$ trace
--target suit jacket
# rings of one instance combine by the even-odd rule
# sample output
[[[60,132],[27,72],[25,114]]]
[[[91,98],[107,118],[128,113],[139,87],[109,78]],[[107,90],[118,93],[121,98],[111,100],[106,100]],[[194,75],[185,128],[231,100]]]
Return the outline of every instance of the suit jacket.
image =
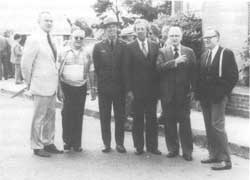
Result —
[[[110,94],[111,95],[125,93],[124,76],[124,66],[126,51],[126,43],[117,38],[117,40],[114,46],[114,49],[112,50],[109,42],[107,39],[97,43],[94,47],[93,54],[93,58],[94,66],[97,77],[97,81],[98,93]]]
[[[173,52],[171,47],[164,48],[160,49],[159,54],[157,60],[157,68],[160,73],[160,89],[161,99],[165,99],[168,103],[172,101],[174,96],[175,97],[175,101],[180,104],[185,103],[190,94],[191,89],[193,92],[196,87],[196,58],[194,53],[193,50],[187,47],[181,45],[181,50],[180,48],[181,55],[186,55],[187,57],[187,61],[183,63],[176,66],[175,65],[175,61]]]
[[[127,92],[132,91],[136,99],[137,98],[155,98],[159,97],[159,77],[158,73],[156,69],[156,59],[158,54],[159,46],[158,44],[149,40],[148,41],[148,55],[146,58],[145,56],[141,50],[139,44],[137,40],[135,40],[127,45],[127,55],[126,74],[127,72],[126,79],[126,88]]]
[[[223,99],[225,95],[230,95],[231,92],[238,80],[238,69],[233,52],[229,49],[225,49],[224,52],[222,60],[222,74],[220,78],[219,75],[219,61],[222,50],[222,47],[219,47],[219,48],[213,59],[212,63],[213,64],[209,67],[206,66],[206,62],[208,57],[208,51],[206,51],[202,54],[199,66],[199,71],[198,69],[199,77],[197,87],[196,98],[200,100],[209,100],[215,102],[219,102]]]
[[[0,62],[4,61],[5,62],[9,61],[9,59],[8,59],[10,56],[11,50],[10,45],[8,41],[5,37],[0,36]]]
[[[32,94],[37,95],[46,96],[50,96],[56,93],[58,82],[58,72],[57,70],[54,56],[50,46],[47,40],[47,34],[40,29],[36,34],[31,35],[27,40],[24,48],[23,55],[21,61],[21,66],[24,79],[28,86]]]

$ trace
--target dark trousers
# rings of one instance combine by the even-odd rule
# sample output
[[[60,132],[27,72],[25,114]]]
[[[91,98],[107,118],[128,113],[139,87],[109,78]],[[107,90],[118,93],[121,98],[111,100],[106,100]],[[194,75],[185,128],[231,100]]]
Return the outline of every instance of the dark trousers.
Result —
[[[179,152],[179,138],[180,136],[180,142],[182,149],[183,154],[190,155],[192,155],[193,147],[192,133],[191,129],[190,116],[190,100],[187,99],[184,103],[176,103],[176,101],[167,102],[163,99],[163,111],[165,118],[166,116],[165,131],[165,138],[167,146],[169,152]],[[177,125],[179,122],[179,134],[178,136],[178,132]]]
[[[86,84],[80,87],[71,86],[62,82],[61,81],[62,86],[62,90],[64,94],[63,107],[61,114],[62,114],[62,120],[63,136],[63,140],[65,144],[75,147],[81,147],[82,128],[82,124],[84,111],[86,96],[87,85]]]
[[[144,116],[146,121],[145,125],[146,141],[146,147],[148,151],[154,150],[158,149],[158,130],[156,112],[157,99],[155,98],[147,98],[139,99],[135,98],[133,102],[134,116],[132,134],[133,135],[134,147],[138,150],[143,150],[144,146]]]
[[[228,97],[224,97],[222,101],[216,104],[208,101],[201,101],[201,105],[203,113],[203,115],[205,123],[207,138],[208,145],[208,149],[210,158],[214,158],[219,160],[230,161],[230,154],[228,146],[228,142],[227,135],[225,129],[225,110],[228,99]]]
[[[2,60],[2,65],[1,78],[2,80],[2,74],[4,78],[6,81],[9,77],[9,73],[10,69],[9,71],[9,65],[7,60],[5,59]]]
[[[121,93],[119,94],[112,94],[114,95],[109,94],[99,93],[99,105],[100,119],[101,127],[102,139],[105,146],[109,146],[110,148],[111,142],[111,114],[112,104],[113,106],[114,115],[115,123],[115,140],[117,145],[123,145],[124,143],[124,133],[125,113],[125,95]]]

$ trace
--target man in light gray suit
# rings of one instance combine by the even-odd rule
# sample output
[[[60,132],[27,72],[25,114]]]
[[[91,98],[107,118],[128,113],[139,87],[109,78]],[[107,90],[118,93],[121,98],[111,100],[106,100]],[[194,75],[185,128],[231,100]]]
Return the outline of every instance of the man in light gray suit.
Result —
[[[52,42],[51,38],[49,34],[52,28],[53,24],[52,15],[48,12],[41,12],[38,17],[38,21],[40,28],[37,32],[31,35],[27,40],[24,50],[23,56],[21,62],[21,67],[24,79],[27,85],[29,91],[32,95],[34,100],[34,112],[32,121],[31,132],[31,147],[33,150],[35,155],[43,157],[50,157],[50,153],[61,153],[64,151],[59,151],[54,144],[55,120],[55,114],[56,92],[58,85],[58,72],[56,66],[56,59],[57,55],[55,47]]]

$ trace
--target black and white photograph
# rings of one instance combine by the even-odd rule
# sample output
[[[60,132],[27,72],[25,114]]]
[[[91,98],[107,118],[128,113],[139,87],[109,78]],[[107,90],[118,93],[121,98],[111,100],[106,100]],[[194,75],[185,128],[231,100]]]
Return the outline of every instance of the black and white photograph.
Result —
[[[244,0],[80,0],[0,0],[0,180],[161,180],[250,180],[250,175],[250,99],[250,1]]]

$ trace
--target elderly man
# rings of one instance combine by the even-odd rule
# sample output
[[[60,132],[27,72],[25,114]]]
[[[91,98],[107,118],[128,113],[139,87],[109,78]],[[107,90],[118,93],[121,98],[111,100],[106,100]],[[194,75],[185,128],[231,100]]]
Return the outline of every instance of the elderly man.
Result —
[[[179,153],[179,143],[177,125],[179,122],[179,133],[182,150],[183,154],[183,158],[188,161],[192,161],[192,155],[193,147],[191,127],[190,120],[190,102],[192,94],[191,91],[195,89],[195,75],[196,59],[193,50],[180,44],[182,37],[182,32],[180,27],[173,26],[169,28],[168,37],[172,46],[166,48],[162,48],[157,59],[157,69],[159,70],[161,78],[160,86],[161,96],[161,100],[163,108],[163,112],[165,119],[165,135],[168,151],[167,157],[171,158],[177,156]]]
[[[199,69],[199,75],[196,97],[200,102],[203,112],[206,130],[208,144],[209,158],[201,161],[201,163],[220,163],[212,167],[213,170],[218,170],[231,169],[232,165],[229,152],[227,135],[225,129],[225,110],[228,99],[229,96],[238,79],[238,70],[234,55],[232,51],[224,48],[219,45],[220,35],[218,31],[214,29],[210,28],[204,32],[204,43],[207,50],[202,54]]]
[[[125,47],[126,43],[117,38],[118,23],[114,17],[108,16],[104,21],[103,25],[105,32],[105,39],[95,45],[93,52],[93,58],[95,70],[97,77],[97,82],[99,102],[100,119],[101,125],[102,139],[105,147],[102,152],[106,153],[111,151],[111,109],[113,104],[114,115],[115,121],[115,132],[116,150],[121,153],[125,153],[126,151],[124,144],[124,133],[125,111],[125,104],[124,73],[125,51]]]
[[[60,65],[59,71],[60,85],[62,94],[58,97],[63,99],[62,118],[63,137],[64,147],[64,151],[69,151],[72,147],[77,153],[82,151],[81,143],[82,131],[82,123],[83,119],[86,96],[87,86],[87,81],[90,67],[91,63],[91,59],[87,55],[83,46],[85,35],[85,31],[79,29],[75,29],[72,33],[71,38],[71,45],[65,49],[59,57],[59,61]],[[89,86],[92,88],[92,85]]]
[[[24,79],[27,85],[28,91],[33,95],[34,103],[34,112],[32,120],[31,133],[31,147],[33,150],[35,155],[45,157],[50,157],[50,153],[62,153],[62,151],[59,151],[54,144],[55,126],[55,114],[56,92],[58,84],[58,72],[56,66],[56,58],[57,56],[55,47],[51,40],[50,33],[53,25],[53,21],[50,12],[41,12],[38,17],[38,21],[40,28],[36,33],[28,37],[26,44],[24,48],[23,56],[21,60],[21,67]]]
[[[156,111],[157,98],[158,98],[159,81],[158,74],[156,68],[156,60],[158,53],[159,46],[156,42],[150,41],[147,37],[149,29],[147,20],[139,19],[134,23],[134,29],[137,36],[137,39],[131,43],[128,44],[128,49],[127,56],[128,54],[126,69],[127,67],[126,74],[127,84],[126,88],[128,97],[133,100],[133,106],[134,114],[133,127],[132,131],[135,150],[135,154],[140,155],[144,152],[144,116],[146,120],[146,150],[153,154],[160,155],[161,153],[158,149],[158,137]]]

